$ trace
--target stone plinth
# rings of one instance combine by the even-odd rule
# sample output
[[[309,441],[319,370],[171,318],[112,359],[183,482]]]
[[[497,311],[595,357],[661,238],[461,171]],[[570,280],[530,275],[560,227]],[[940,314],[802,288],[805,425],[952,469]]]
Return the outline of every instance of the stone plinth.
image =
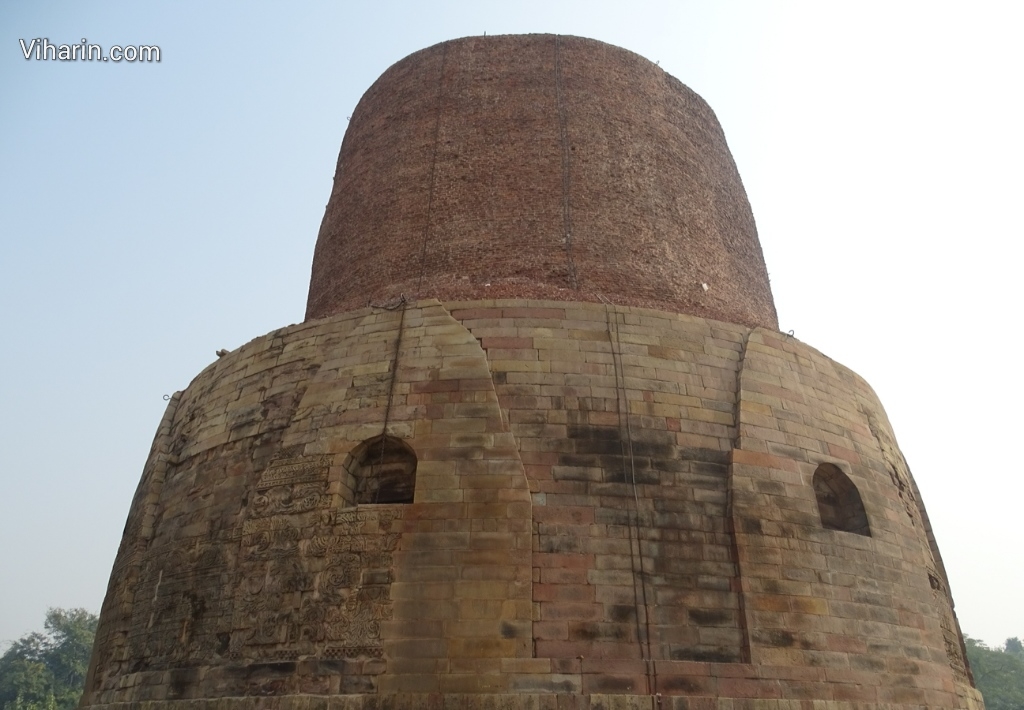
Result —
[[[816,699],[832,707],[975,707],[941,564],[915,487],[876,396],[859,377],[811,348],[776,332],[632,307],[541,301],[417,302],[392,310],[367,309],[274,331],[215,362],[171,402],[136,496],[105,604],[85,706],[153,701],[173,708],[183,701],[271,697],[333,707],[423,707],[460,697],[461,707],[553,707],[557,696],[570,695],[587,707],[646,707],[658,694],[673,707],[732,707],[731,699],[779,699],[781,708]],[[385,431],[415,455],[415,498],[407,504],[356,503],[363,454]],[[840,471],[858,490],[869,529],[856,532],[826,528],[815,480],[823,465]]]

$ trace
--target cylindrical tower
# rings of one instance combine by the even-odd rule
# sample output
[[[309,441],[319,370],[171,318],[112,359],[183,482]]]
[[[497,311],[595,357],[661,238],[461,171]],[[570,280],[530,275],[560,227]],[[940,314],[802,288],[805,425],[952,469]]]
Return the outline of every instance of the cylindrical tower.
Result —
[[[350,123],[317,245],[305,322],[264,335],[215,361],[169,402],[132,505],[102,611],[83,707],[160,710],[250,710],[267,702],[280,710],[400,708],[748,708],[852,710],[856,708],[983,708],[970,677],[946,575],[917,489],[878,398],[859,376],[777,329],[774,307],[749,205],[718,124],[702,100],[654,65],[624,50],[581,38],[533,35],[462,39],[427,49],[398,62],[365,94]]]
[[[742,183],[714,113],[701,98],[649,61],[627,51],[583,38],[536,35],[471,38],[447,42],[416,53],[392,66],[362,98],[349,123],[314,259],[306,318],[320,318],[397,297],[452,299],[539,298],[645,306],[777,330],[777,319],[754,222]]]

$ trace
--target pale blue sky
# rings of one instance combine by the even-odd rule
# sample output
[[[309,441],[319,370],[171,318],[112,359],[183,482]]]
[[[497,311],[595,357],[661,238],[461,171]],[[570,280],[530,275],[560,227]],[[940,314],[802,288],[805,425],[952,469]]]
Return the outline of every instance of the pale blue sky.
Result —
[[[0,642],[40,627],[47,606],[99,608],[130,500],[165,403],[161,396],[185,387],[215,353],[302,319],[311,257],[348,116],[364,90],[393,62],[436,41],[482,33],[553,32],[591,37],[630,49],[654,61],[702,95],[719,115],[753,205],[783,328],[867,378],[884,402],[931,515],[965,632],[993,644],[1024,632],[1024,533],[1019,522],[1023,467],[1014,450],[1024,426],[1024,380],[1018,372],[1024,139],[1020,85],[1024,59],[1024,12],[1011,2],[514,2],[242,3],[11,1],[0,4],[0,305],[5,345],[0,352],[0,540]],[[25,61],[18,40],[40,37],[59,43],[160,45],[160,64]]]

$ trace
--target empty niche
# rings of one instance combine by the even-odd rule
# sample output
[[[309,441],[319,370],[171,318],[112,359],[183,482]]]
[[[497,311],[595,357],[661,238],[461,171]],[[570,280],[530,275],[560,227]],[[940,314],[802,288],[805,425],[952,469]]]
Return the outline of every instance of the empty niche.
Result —
[[[354,450],[348,467],[354,504],[399,504],[412,503],[414,499],[417,458],[412,448],[400,439],[384,435],[365,441]]]
[[[870,529],[865,509],[860,495],[854,483],[835,465],[824,463],[818,466],[813,476],[813,486],[822,526],[827,529],[844,531],[870,537]]]

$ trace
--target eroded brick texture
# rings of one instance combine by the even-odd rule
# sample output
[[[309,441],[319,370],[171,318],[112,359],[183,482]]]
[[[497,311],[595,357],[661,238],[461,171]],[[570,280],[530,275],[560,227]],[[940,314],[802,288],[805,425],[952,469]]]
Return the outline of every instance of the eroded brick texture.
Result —
[[[552,301],[425,302],[362,310],[275,331],[217,360],[171,401],[154,441],[112,573],[83,706],[252,710],[269,698],[283,710],[321,708],[651,708],[655,698],[672,708],[818,708],[981,708],[964,661],[946,579],[912,478],[874,393],[860,378],[802,343],[770,331],[642,308]],[[356,504],[360,454],[386,430],[416,454],[415,493],[410,504]],[[833,465],[857,487],[869,524],[870,535],[823,528],[811,480],[820,464]]]
[[[778,323],[749,202],[716,117],[702,99],[651,62],[625,50],[588,39],[548,35],[465,38],[424,49],[395,64],[366,92],[349,121],[330,198],[316,245],[306,318],[319,318],[406,295],[416,299],[539,298],[639,305],[775,329]]]

